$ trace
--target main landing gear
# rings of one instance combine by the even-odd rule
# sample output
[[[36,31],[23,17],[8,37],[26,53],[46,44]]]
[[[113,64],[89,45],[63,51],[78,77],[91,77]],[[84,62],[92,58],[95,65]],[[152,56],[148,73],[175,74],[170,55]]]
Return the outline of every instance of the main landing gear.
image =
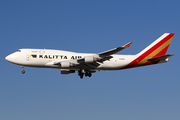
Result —
[[[22,67],[21,65],[22,69],[22,74],[26,73],[25,72],[23,65]]]
[[[92,72],[90,71],[79,70],[78,73],[78,75],[80,76],[81,80],[85,74],[86,78],[87,76],[90,77],[92,76]]]

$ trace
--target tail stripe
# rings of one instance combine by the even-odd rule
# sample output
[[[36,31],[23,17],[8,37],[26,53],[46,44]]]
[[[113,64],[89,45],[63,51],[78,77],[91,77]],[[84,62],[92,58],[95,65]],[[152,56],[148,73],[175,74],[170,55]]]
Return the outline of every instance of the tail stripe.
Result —
[[[161,55],[160,56],[166,55],[164,53],[166,53],[167,49],[164,48],[168,47],[172,39],[171,37],[168,41],[167,41],[165,43],[158,47],[157,47],[157,49],[154,49],[152,50],[150,49],[148,53],[150,52],[150,54],[145,54],[143,57],[145,58],[142,60],[137,65],[141,65],[144,64],[146,62],[146,59],[149,59],[155,57],[158,53],[161,53]],[[161,51],[163,51],[163,54],[162,53]],[[165,49],[165,52],[163,50]]]

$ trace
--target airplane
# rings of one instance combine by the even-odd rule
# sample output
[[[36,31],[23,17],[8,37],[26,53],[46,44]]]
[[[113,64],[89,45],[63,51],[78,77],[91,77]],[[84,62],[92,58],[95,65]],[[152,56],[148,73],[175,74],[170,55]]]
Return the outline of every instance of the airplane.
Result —
[[[122,55],[114,54],[128,47],[133,43],[131,42],[130,42],[120,47],[115,48],[107,51],[96,54],[88,53],[80,53],[60,50],[44,49],[20,49],[13,53],[5,57],[6,60],[14,64],[19,65],[22,67],[22,71],[23,75],[25,73],[24,66],[28,67],[47,68],[54,68],[59,69],[61,70],[61,74],[66,74],[75,73],[75,71],[78,71],[78,74],[82,80],[84,75],[90,77],[93,75],[91,74],[97,72],[95,71],[106,70],[120,70],[149,65],[157,64],[161,63],[168,62],[170,57],[174,55],[175,54],[169,54],[165,55],[168,48],[174,35],[174,33],[164,33],[164,34],[147,47],[136,55]]]

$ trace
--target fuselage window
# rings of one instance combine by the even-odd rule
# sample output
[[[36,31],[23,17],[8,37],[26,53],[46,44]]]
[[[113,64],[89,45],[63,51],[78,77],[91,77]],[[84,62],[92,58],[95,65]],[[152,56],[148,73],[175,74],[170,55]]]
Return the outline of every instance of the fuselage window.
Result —
[[[21,50],[17,50],[17,52],[21,52]]]
[[[37,58],[37,55],[32,55],[31,54],[32,58]]]

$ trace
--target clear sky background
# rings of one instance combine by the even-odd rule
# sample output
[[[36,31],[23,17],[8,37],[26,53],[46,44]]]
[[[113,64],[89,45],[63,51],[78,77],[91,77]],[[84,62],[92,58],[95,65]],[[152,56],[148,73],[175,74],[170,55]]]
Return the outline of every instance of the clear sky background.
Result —
[[[180,47],[180,4],[179,0],[125,0],[47,0],[0,0],[0,41],[1,45],[0,60],[1,65],[0,80],[0,120],[180,120],[180,78],[179,73]],[[117,54],[135,54],[139,52],[159,37],[165,32],[176,33],[167,52],[169,54],[175,53],[168,63],[119,71],[105,71],[97,72],[90,77],[86,77],[82,81],[77,74],[61,75],[59,69],[24,68],[26,72],[23,76],[21,72],[21,67],[8,62],[3,58],[21,48],[35,48],[58,49],[79,52],[99,53],[125,44],[128,42],[134,42],[130,47]]]

